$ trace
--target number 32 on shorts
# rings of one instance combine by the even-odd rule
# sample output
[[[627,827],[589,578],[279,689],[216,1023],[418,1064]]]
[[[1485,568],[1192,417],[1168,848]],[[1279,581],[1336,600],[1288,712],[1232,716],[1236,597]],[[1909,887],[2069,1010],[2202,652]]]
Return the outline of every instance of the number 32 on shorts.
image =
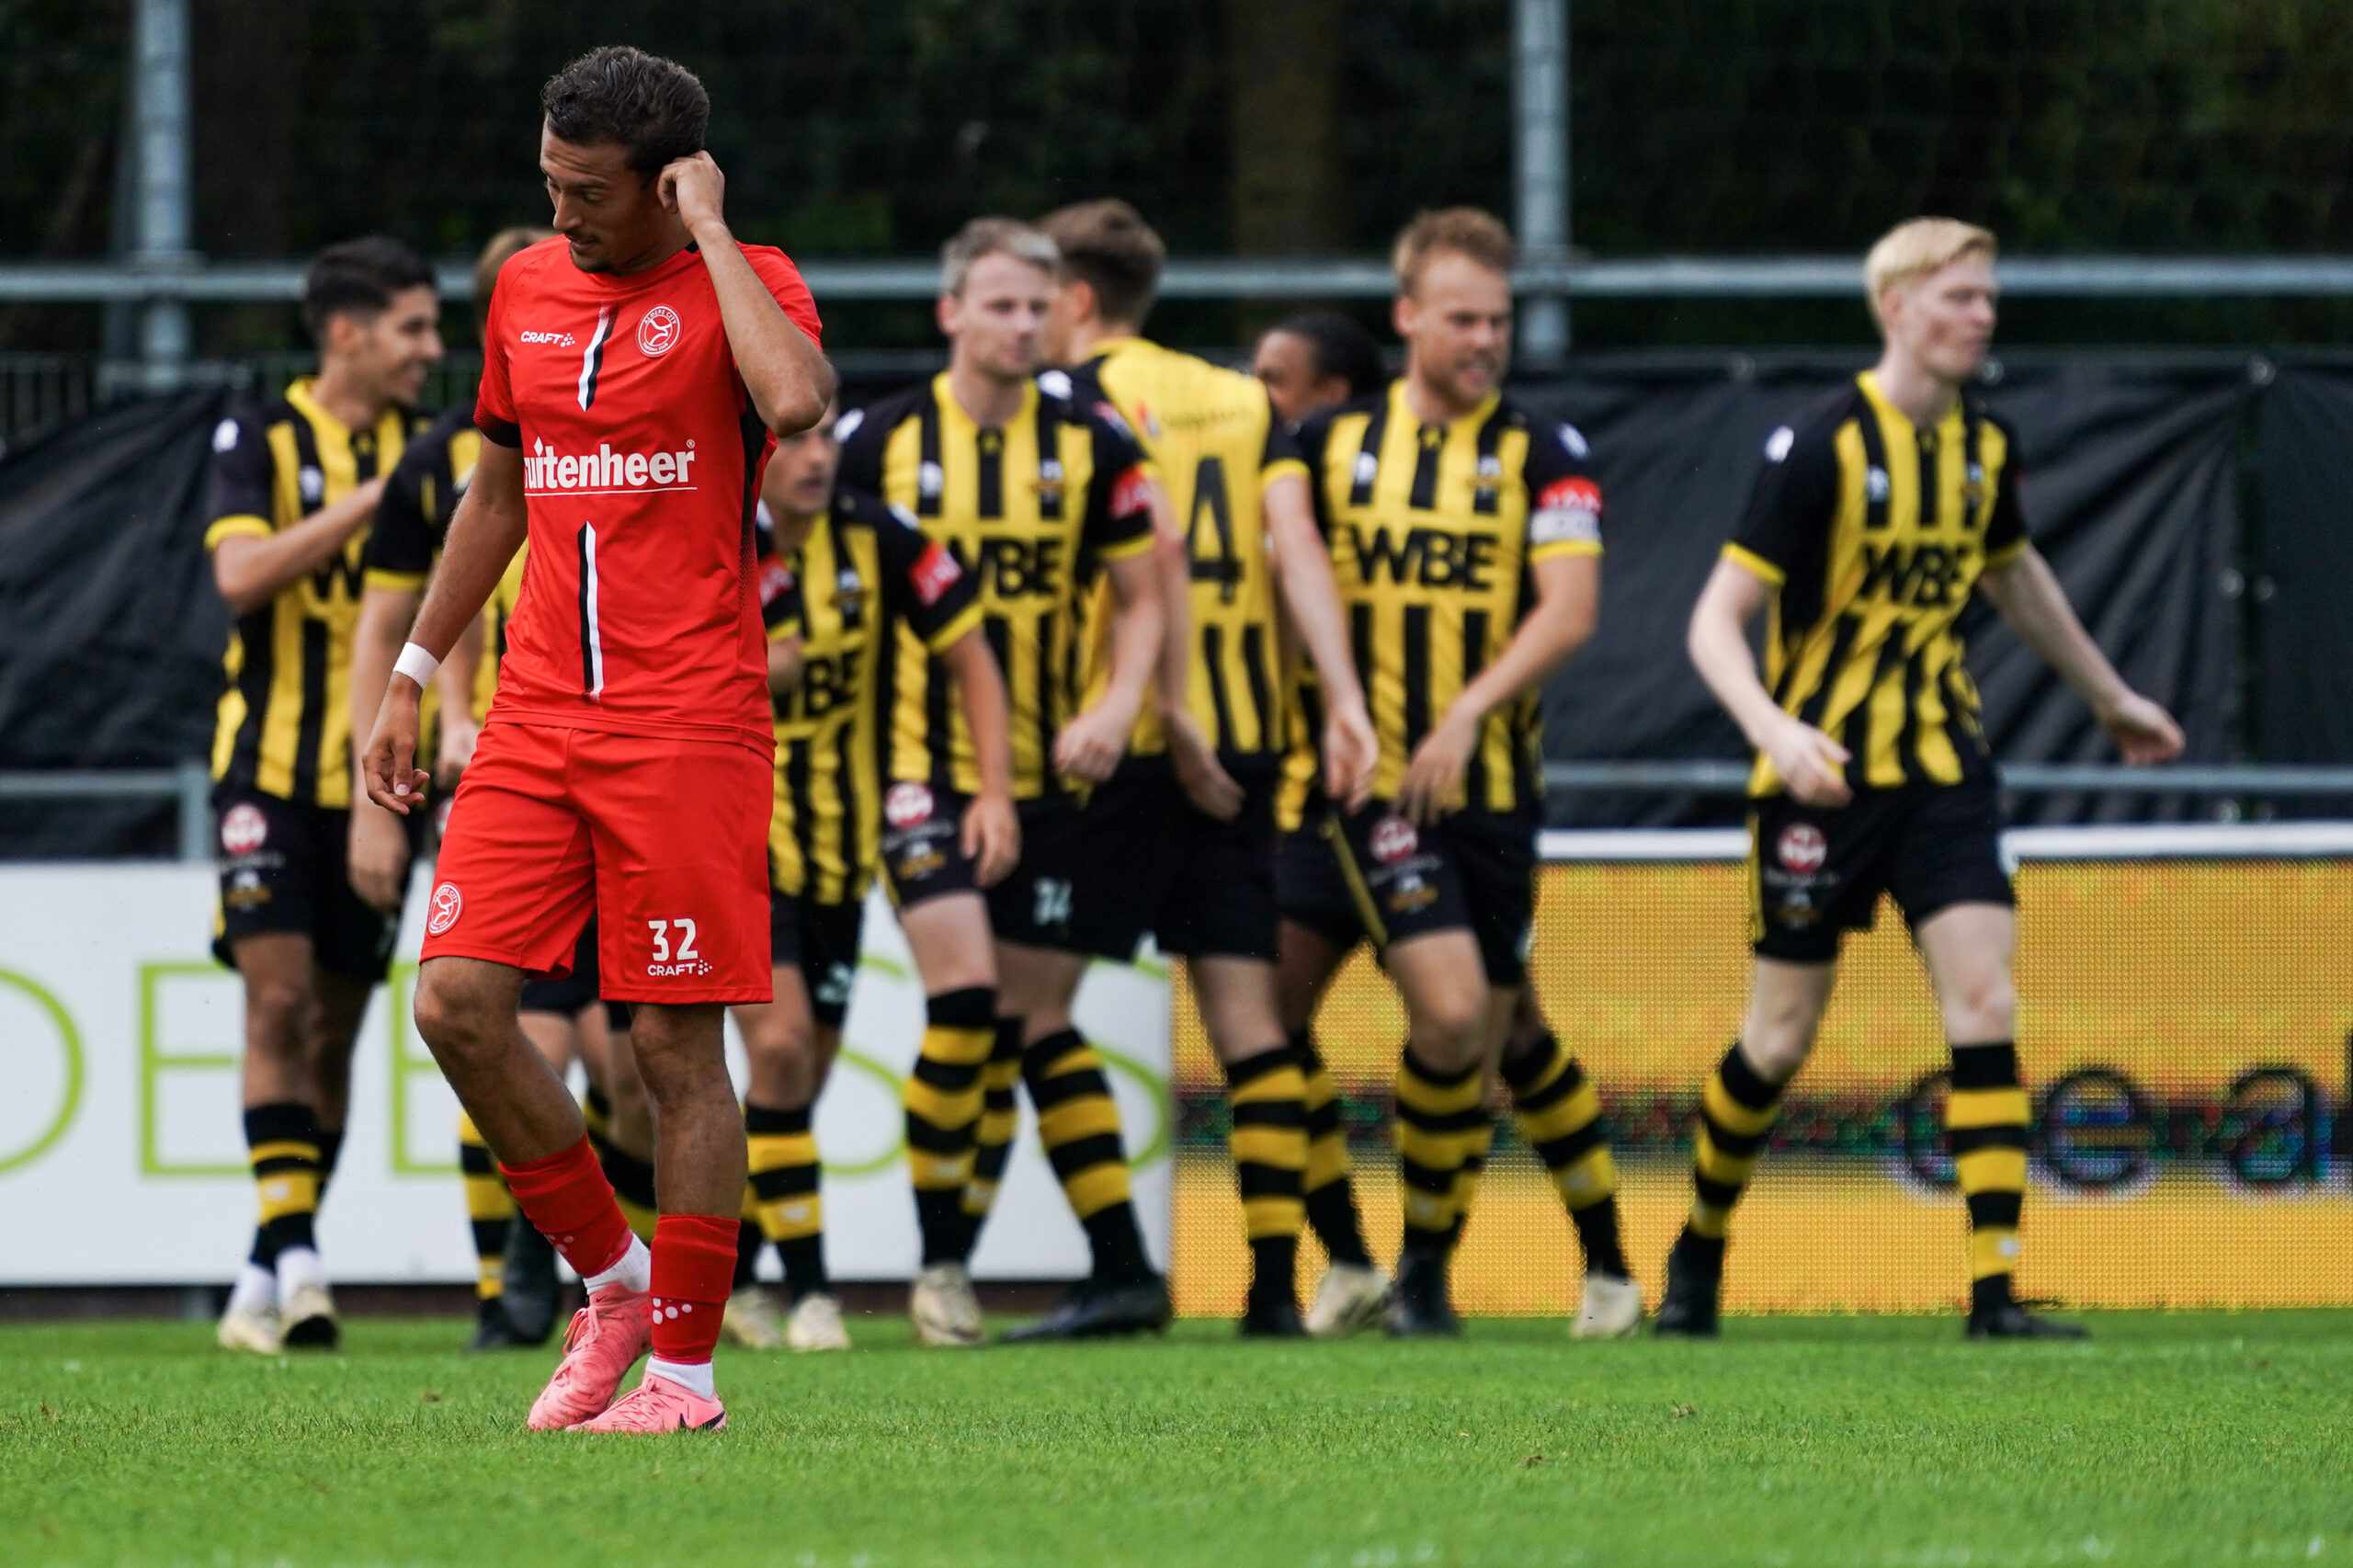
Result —
[[[707,967],[697,949],[698,922],[692,918],[679,917],[672,919],[651,919],[646,922],[652,943],[651,961],[646,971],[654,977],[707,972]]]

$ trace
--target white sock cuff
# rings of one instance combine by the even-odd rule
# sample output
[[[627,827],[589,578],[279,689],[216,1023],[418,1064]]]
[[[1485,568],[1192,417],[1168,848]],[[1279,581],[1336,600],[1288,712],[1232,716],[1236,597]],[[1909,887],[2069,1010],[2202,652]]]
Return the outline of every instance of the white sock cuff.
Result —
[[[620,1283],[632,1291],[644,1292],[651,1289],[651,1253],[645,1243],[632,1233],[629,1244],[620,1258],[609,1267],[584,1279],[584,1289],[593,1291],[613,1283]]]
[[[715,1400],[715,1381],[712,1362],[679,1363],[651,1356],[647,1364],[647,1376],[657,1376],[688,1390],[706,1399]]]

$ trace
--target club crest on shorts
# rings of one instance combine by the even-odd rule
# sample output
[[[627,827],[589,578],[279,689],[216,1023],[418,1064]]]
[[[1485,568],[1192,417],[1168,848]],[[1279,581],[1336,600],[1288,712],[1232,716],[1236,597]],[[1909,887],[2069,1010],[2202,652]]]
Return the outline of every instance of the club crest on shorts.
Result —
[[[426,926],[427,934],[435,936],[444,934],[457,924],[462,911],[462,895],[454,882],[443,881],[437,886],[433,894]]]
[[[933,797],[927,787],[920,783],[902,782],[892,787],[885,797],[884,813],[892,826],[902,829],[911,828],[927,819],[933,813]]]
[[[656,305],[647,312],[637,327],[637,342],[642,353],[650,358],[661,357],[676,345],[681,334],[681,322],[676,312],[666,305]]]
[[[267,841],[268,826],[267,816],[258,807],[249,802],[241,802],[223,814],[220,825],[220,842],[223,852],[233,857],[244,856],[260,848]]]
[[[1369,847],[1373,858],[1381,864],[1393,864],[1414,854],[1418,847],[1418,834],[1413,825],[1402,817],[1392,814],[1382,818],[1374,825],[1369,836]]]
[[[1819,870],[1827,859],[1827,838],[1820,828],[1809,823],[1793,823],[1785,827],[1777,840],[1776,854],[1781,865],[1790,871],[1802,875],[1808,875]]]

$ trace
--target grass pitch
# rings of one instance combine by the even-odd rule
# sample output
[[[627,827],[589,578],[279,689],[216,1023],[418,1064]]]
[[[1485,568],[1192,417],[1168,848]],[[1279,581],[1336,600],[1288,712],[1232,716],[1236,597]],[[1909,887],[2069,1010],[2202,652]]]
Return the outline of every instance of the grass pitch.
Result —
[[[550,1356],[466,1357],[457,1322],[354,1322],[348,1354],[263,1360],[213,1351],[204,1325],[47,1325],[0,1330],[0,1556],[7,1563],[827,1564],[1185,1563],[1364,1568],[1431,1563],[1953,1564],[2353,1561],[2353,1314],[2105,1315],[2086,1346],[1963,1344],[1952,1319],[1734,1320],[1721,1344],[1574,1344],[1558,1322],[1478,1321],[1460,1344],[1235,1345],[1225,1324],[1184,1324],[1166,1343],[915,1353],[896,1323],[855,1319],[859,1353],[807,1359],[722,1351],[732,1429],[722,1436],[600,1440],[519,1429]]]

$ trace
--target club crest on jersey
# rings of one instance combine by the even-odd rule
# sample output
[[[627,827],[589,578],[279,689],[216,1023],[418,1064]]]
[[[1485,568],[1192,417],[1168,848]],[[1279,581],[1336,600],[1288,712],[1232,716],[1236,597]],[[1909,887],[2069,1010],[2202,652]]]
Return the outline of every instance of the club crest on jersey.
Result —
[[[1794,823],[1786,826],[1777,840],[1776,854],[1782,866],[1790,871],[1802,875],[1810,875],[1821,869],[1826,860],[1828,846],[1825,835],[1820,828],[1809,823]]]
[[[428,935],[438,936],[446,933],[456,925],[462,912],[462,895],[454,882],[444,881],[438,885],[433,894],[426,926]]]
[[[222,816],[220,826],[220,841],[223,852],[233,857],[246,856],[262,847],[267,837],[267,818],[256,805],[241,801]]]
[[[649,358],[656,358],[667,353],[678,342],[682,330],[680,320],[676,312],[666,305],[656,305],[649,310],[640,321],[637,330],[637,342],[642,353]]]
[[[1968,506],[1975,506],[1982,501],[1984,491],[1984,471],[1982,464],[1972,461],[1967,465],[1965,484],[1963,490],[1963,499]]]
[[[1040,462],[1039,475],[1034,484],[1041,502],[1050,505],[1059,504],[1063,497],[1065,486],[1063,467],[1057,460],[1050,458]]]
[[[1381,818],[1373,827],[1369,836],[1369,847],[1375,860],[1384,865],[1396,863],[1414,854],[1418,847],[1418,835],[1415,827],[1403,817],[1392,814]]]
[[[862,608],[866,587],[856,572],[848,566],[843,566],[837,572],[832,602],[845,621],[857,621]]]
[[[1891,492],[1891,481],[1888,472],[1883,469],[1874,466],[1868,471],[1867,481],[1867,489],[1869,499],[1873,502],[1884,502],[1889,498]]]
[[[298,483],[302,501],[307,505],[316,505],[324,499],[324,480],[323,472],[318,467],[305,466],[299,471]]]
[[[1490,510],[1495,506],[1499,493],[1503,472],[1500,457],[1493,453],[1481,453],[1477,460],[1474,491],[1474,506],[1481,510]]]
[[[922,823],[932,814],[934,804],[932,792],[922,783],[903,782],[893,786],[885,796],[884,815],[893,827],[904,830]]]

